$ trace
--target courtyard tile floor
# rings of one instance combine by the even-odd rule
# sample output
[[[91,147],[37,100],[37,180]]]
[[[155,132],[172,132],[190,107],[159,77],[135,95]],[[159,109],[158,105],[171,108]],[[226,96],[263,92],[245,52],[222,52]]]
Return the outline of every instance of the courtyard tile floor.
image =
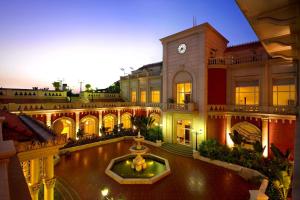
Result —
[[[128,200],[140,199],[163,200],[226,200],[245,200],[249,199],[249,189],[257,189],[259,186],[246,181],[231,171],[196,160],[175,155],[158,148],[147,145],[150,149],[150,152],[165,158],[169,160],[171,170],[171,174],[153,185],[121,185],[116,182],[105,174],[105,170],[111,159],[129,153],[128,149],[134,142],[129,140],[104,145],[72,153],[70,157],[66,157],[62,156],[62,158],[55,168],[56,177],[57,175],[69,184],[72,188],[77,191],[81,199],[92,200],[100,199],[100,188],[104,187],[108,187],[112,196],[115,198],[121,196]]]

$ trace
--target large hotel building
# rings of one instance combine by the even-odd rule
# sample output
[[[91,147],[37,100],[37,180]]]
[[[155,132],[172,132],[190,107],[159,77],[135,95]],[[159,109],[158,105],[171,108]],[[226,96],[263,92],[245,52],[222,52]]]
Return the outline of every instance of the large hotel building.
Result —
[[[25,177],[30,173],[37,173],[32,169],[28,169],[27,162],[33,160],[31,167],[40,167],[34,160],[43,159],[44,165],[51,166],[45,169],[49,176],[44,183],[51,194],[51,180],[53,176],[53,162],[50,157],[54,155],[62,145],[58,142],[51,145],[42,145],[33,149],[50,149],[46,155],[36,152],[26,153],[31,147],[24,147],[31,137],[36,135],[32,129],[27,131],[26,127],[37,126],[33,119],[53,130],[56,135],[64,135],[68,138],[76,139],[76,132],[82,128],[85,135],[101,135],[100,131],[104,126],[106,134],[110,134],[116,125],[123,124],[123,128],[132,128],[130,116],[139,115],[150,116],[154,119],[156,124],[162,126],[164,142],[186,145],[196,149],[200,142],[209,139],[217,139],[221,144],[234,145],[228,134],[235,130],[244,136],[249,142],[260,141],[263,146],[269,147],[273,143],[282,150],[291,149],[294,156],[299,158],[299,151],[295,154],[296,123],[299,110],[299,53],[299,42],[294,37],[295,22],[299,23],[299,19],[288,19],[289,12],[281,9],[273,11],[266,7],[251,5],[246,12],[242,1],[238,1],[241,9],[244,13],[258,37],[258,41],[232,46],[228,46],[229,42],[221,33],[208,23],[204,23],[160,39],[163,50],[163,61],[145,65],[125,76],[120,77],[121,93],[107,93],[81,92],[80,98],[70,101],[65,91],[12,89],[0,88],[0,108],[3,121],[16,122],[11,126],[3,126],[2,130],[4,140],[16,140]],[[27,181],[31,187],[38,179],[31,174],[31,179]],[[281,13],[287,20],[276,20],[277,12]],[[269,156],[270,151],[268,147],[264,152],[265,157]],[[48,136],[42,138],[36,137],[42,143]],[[34,199],[34,187],[30,193]],[[258,20],[259,13],[264,13]],[[58,137],[58,141],[64,140]]]

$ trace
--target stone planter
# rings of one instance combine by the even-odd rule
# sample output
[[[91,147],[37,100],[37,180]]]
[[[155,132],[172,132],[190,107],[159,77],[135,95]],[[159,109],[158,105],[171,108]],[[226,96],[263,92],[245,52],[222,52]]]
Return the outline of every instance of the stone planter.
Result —
[[[160,140],[156,140],[156,144],[159,148],[162,144],[162,141]]]

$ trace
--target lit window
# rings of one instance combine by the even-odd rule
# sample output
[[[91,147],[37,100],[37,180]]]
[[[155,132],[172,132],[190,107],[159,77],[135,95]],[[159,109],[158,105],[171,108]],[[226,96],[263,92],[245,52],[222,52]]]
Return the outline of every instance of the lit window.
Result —
[[[179,85],[178,83],[176,87],[177,89],[177,102],[178,104],[182,104],[187,103],[191,101],[191,96],[192,84],[190,83],[179,83]]]
[[[155,90],[151,91],[151,102],[154,103],[159,103],[160,101],[160,91],[158,90]]]
[[[106,131],[111,132],[113,130],[114,126],[114,121],[115,121],[113,116],[109,115],[105,116],[103,120],[104,122],[104,127],[108,130]]]
[[[273,105],[295,105],[296,97],[296,90],[295,85],[293,80],[274,80],[273,83]]]
[[[130,128],[131,128],[131,116],[128,114],[126,113],[122,115],[121,120],[122,125],[123,123],[123,128],[127,129]]]
[[[146,103],[146,91],[141,91],[140,98],[140,102],[142,103]]]
[[[259,103],[259,87],[257,86],[242,86],[240,87],[236,87],[236,104],[239,105],[258,105]]]
[[[136,102],[136,91],[132,91],[131,94],[131,102]]]

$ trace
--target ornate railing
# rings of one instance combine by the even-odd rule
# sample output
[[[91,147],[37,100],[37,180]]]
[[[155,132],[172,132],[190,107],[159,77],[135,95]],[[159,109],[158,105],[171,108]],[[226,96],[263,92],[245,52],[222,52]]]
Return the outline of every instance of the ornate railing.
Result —
[[[137,106],[142,107],[146,107],[159,108],[165,110],[183,111],[187,111],[190,112],[195,110],[196,108],[196,104],[194,103],[183,104],[167,103],[144,103],[122,102],[92,102],[86,103],[74,102],[71,102],[67,103],[43,103],[21,104],[12,103],[6,104],[0,104],[0,110],[5,110],[13,112],[33,111],[46,110],[51,110],[74,109],[88,109],[103,108],[126,107],[133,107]]]
[[[14,112],[21,111],[31,111],[46,110],[50,110],[71,109],[88,109],[101,108],[122,107],[140,106],[145,107],[157,107],[162,108],[162,104],[160,103],[148,103],[142,104],[130,102],[97,102],[85,103],[75,102],[71,102],[69,103],[45,103],[19,104],[12,103],[6,104],[0,104],[0,110],[6,110]]]
[[[252,56],[234,57],[228,57],[210,58],[208,60],[208,65],[233,65],[237,64],[252,63],[260,62],[268,59],[262,55],[250,55]]]
[[[298,113],[298,110],[296,106],[269,106],[249,105],[208,105],[208,112],[254,112],[261,113],[280,114],[289,114],[294,115]]]

